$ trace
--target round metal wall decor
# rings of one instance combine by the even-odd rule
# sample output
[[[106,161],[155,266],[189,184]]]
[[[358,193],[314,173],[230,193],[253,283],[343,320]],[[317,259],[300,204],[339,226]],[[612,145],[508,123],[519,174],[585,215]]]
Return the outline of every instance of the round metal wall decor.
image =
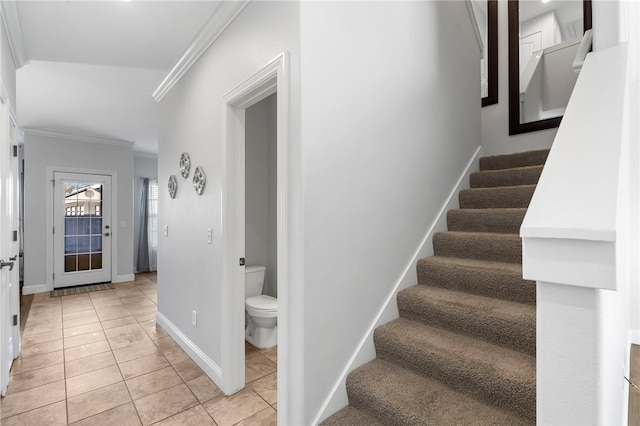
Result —
[[[196,168],[194,172],[193,181],[193,185],[198,195],[200,195],[203,193],[206,183],[206,176],[202,167],[198,166]]]
[[[180,157],[179,169],[182,176],[182,177],[186,179],[189,175],[190,171],[190,158],[188,154],[189,153],[183,152]]]
[[[177,180],[175,175],[171,175],[169,178],[168,186],[168,190],[171,198],[175,198],[177,192],[178,186]]]

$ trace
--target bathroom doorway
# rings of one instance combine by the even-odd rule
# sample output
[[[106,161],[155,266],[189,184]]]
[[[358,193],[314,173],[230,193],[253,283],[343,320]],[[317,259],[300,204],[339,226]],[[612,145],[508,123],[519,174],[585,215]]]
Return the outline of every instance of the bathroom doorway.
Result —
[[[289,106],[288,55],[283,53],[270,62],[266,66],[223,97],[223,139],[226,143],[226,178],[223,184],[223,221],[222,225],[223,251],[223,297],[222,362],[221,366],[222,390],[227,394],[232,394],[267,376],[272,380],[277,378],[277,389],[273,406],[277,406],[278,424],[287,424],[288,408],[293,409],[289,404],[287,367],[289,336],[288,312],[292,309],[288,303],[289,283],[289,208],[288,192],[290,184],[287,158],[289,153],[288,126]],[[265,291],[277,297],[277,349],[271,353],[261,352],[256,353],[245,342],[245,265],[261,263],[268,269]],[[267,225],[260,232],[268,237],[253,247],[247,247],[247,241],[253,241],[254,225],[252,216],[258,216],[258,212],[247,213],[247,209],[255,208],[258,198],[267,211],[261,215],[267,217]],[[246,138],[253,132],[252,127],[267,127],[266,144],[257,146]],[[246,178],[254,179],[253,174],[258,174],[262,180],[271,178],[273,184],[261,185],[263,189],[249,188],[245,185]],[[263,162],[255,166],[256,170],[248,170],[246,156],[263,158]],[[258,116],[266,120],[261,126],[251,119],[257,109]],[[247,358],[260,356],[258,366],[245,362]],[[269,231],[269,204],[275,228]],[[277,372],[270,371],[269,362],[277,365]],[[269,150],[269,125],[273,147]]]

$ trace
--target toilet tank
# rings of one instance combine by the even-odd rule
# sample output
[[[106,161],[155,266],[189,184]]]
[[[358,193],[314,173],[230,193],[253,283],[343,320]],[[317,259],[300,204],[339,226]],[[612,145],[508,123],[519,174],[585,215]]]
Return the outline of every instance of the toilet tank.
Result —
[[[245,266],[245,299],[247,298],[261,295],[263,289],[265,273],[266,268],[263,266]]]

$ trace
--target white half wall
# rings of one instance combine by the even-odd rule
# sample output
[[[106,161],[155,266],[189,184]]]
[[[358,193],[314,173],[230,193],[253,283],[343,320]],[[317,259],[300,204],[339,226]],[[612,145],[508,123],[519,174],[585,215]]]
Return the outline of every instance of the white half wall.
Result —
[[[304,208],[304,425],[312,423],[396,283],[401,280],[406,267],[459,177],[480,144],[479,50],[465,2],[301,2],[301,77]]]
[[[25,131],[25,151],[24,200],[25,204],[24,223],[24,283],[23,292],[26,294],[50,290],[51,276],[53,272],[47,269],[47,253],[53,249],[46,246],[46,235],[52,231],[46,228],[47,216],[52,214],[52,206],[46,206],[46,193],[52,189],[47,177],[47,168],[75,168],[85,170],[108,170],[117,172],[117,209],[112,216],[113,231],[118,233],[118,240],[112,259],[117,262],[117,273],[112,276],[113,282],[133,278],[133,184],[133,155],[132,144],[113,144],[84,141],[75,137],[57,136]]]

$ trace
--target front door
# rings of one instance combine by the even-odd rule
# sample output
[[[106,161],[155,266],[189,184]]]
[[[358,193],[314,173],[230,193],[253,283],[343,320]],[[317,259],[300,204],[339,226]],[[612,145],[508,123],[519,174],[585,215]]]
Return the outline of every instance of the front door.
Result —
[[[111,225],[111,176],[62,172],[54,172],[54,288],[58,288],[86,284],[111,282],[111,236],[113,232]]]

